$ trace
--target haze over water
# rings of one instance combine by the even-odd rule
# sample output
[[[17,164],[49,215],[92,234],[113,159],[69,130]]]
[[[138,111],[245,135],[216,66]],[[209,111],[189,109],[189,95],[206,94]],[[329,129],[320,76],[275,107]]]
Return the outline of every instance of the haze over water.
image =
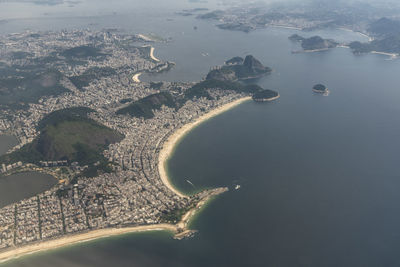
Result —
[[[83,27],[94,21],[98,24],[92,27],[119,27],[134,32],[153,32],[165,37],[172,37],[172,43],[156,45],[155,56],[177,62],[176,68],[169,73],[145,78],[156,80],[196,81],[202,78],[212,66],[221,64],[232,56],[251,54],[275,71],[258,82],[261,86],[279,91],[281,97],[277,102],[262,104],[248,102],[203,124],[187,135],[179,145],[169,164],[169,170],[173,181],[179,189],[189,192],[208,187],[229,186],[231,190],[210,203],[193,222],[193,228],[201,231],[193,238],[177,242],[167,232],[135,234],[83,243],[75,246],[21,258],[3,266],[258,266],[399,266],[400,232],[399,192],[400,184],[398,164],[400,145],[398,140],[400,109],[399,105],[400,61],[387,61],[385,57],[373,55],[355,56],[347,49],[339,48],[325,53],[303,54],[290,54],[297,47],[286,38],[295,31],[280,29],[259,30],[248,34],[218,30],[210,22],[200,21],[190,17],[179,17],[168,11],[154,19],[145,21],[129,16],[105,17],[78,20]],[[341,31],[324,31],[317,34],[339,40],[361,39],[359,35]],[[313,94],[310,87],[319,82],[326,84],[332,92],[328,97]],[[15,22],[10,22],[9,26],[21,27]],[[240,190],[233,190],[236,184],[241,184]],[[186,180],[190,180],[195,186],[190,185]]]

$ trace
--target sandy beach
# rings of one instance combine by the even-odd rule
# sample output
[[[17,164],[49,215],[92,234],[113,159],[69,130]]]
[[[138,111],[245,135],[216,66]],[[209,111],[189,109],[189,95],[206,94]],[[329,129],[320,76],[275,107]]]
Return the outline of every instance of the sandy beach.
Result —
[[[182,197],[188,197],[176,189],[175,189],[169,180],[166,167],[167,162],[174,150],[176,145],[177,145],[182,137],[183,137],[193,129],[205,121],[236,106],[242,103],[251,99],[251,97],[245,97],[219,107],[200,117],[193,122],[185,125],[170,136],[164,144],[162,149],[159,155],[158,165],[160,177],[163,183],[171,190],[178,195]]]
[[[154,54],[154,47],[151,47],[150,50],[150,58],[155,61],[157,62],[161,61],[155,57]]]
[[[135,73],[137,74],[133,75],[132,80],[137,83],[140,83],[141,82],[139,78],[142,73]]]
[[[63,237],[56,239],[25,246],[11,249],[0,253],[0,263],[26,255],[52,249],[54,249],[78,243],[90,241],[96,239],[113,236],[124,234],[137,232],[152,231],[170,231],[177,234],[178,228],[176,225],[166,224],[157,224],[155,225],[151,225],[141,226],[122,228],[111,228],[95,230],[83,233],[74,234]]]
[[[10,248],[0,253],[0,263],[14,259],[23,256],[43,251],[55,249],[78,243],[85,242],[101,238],[131,233],[149,231],[170,231],[180,238],[184,237],[186,234],[190,234],[192,230],[187,229],[190,220],[203,205],[211,198],[228,190],[227,188],[219,188],[214,190],[212,194],[202,200],[192,209],[187,212],[177,224],[159,224],[119,228],[111,228],[101,229],[80,233],[67,235],[56,239],[40,242],[20,247]],[[183,137],[193,129],[205,121],[238,105],[246,101],[251,100],[251,97],[244,97],[219,107],[200,117],[193,122],[185,125],[174,133],[170,137],[164,144],[159,156],[159,170],[161,179],[166,186],[178,195],[182,197],[188,197],[173,187],[168,178],[166,168],[167,161],[173,152],[175,147]]]
[[[376,51],[372,51],[371,54],[375,54],[389,56],[391,60],[392,59],[396,59],[399,55],[394,53],[380,52]]]
[[[267,26],[275,28],[289,29],[302,31],[303,29],[303,28],[292,26],[284,25],[272,24]]]
[[[277,95],[277,96],[266,99],[259,100],[253,99],[255,102],[271,102],[280,98],[280,94]]]

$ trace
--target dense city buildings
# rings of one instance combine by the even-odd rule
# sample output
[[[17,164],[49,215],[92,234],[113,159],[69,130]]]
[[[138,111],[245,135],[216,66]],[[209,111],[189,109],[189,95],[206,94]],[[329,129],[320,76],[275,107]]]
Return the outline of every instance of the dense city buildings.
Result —
[[[146,225],[162,223],[176,223],[180,220],[182,212],[187,212],[209,196],[223,191],[209,190],[190,196],[178,195],[165,185],[160,177],[159,168],[159,154],[168,137],[184,125],[193,121],[211,110],[245,96],[247,94],[215,88],[208,90],[209,97],[195,97],[184,102],[177,109],[163,105],[158,109],[153,110],[155,117],[148,119],[126,115],[117,115],[116,111],[147,96],[161,92],[167,92],[178,98],[194,85],[190,83],[162,83],[158,85],[133,80],[132,76],[141,72],[156,72],[171,64],[155,59],[149,46],[132,46],[130,42],[149,42],[137,36],[127,36],[109,32],[71,31],[55,32],[35,34],[31,33],[17,34],[4,37],[0,44],[1,64],[9,68],[23,68],[52,55],[65,55],[61,60],[58,56],[45,66],[60,73],[59,81],[66,90],[61,93],[41,94],[36,101],[26,101],[24,108],[3,105],[3,111],[0,116],[0,133],[14,134],[21,143],[9,152],[16,151],[39,136],[38,124],[47,115],[57,110],[76,107],[87,107],[94,111],[87,115],[93,120],[116,131],[124,136],[122,141],[111,144],[103,151],[103,155],[113,166],[113,172],[106,172],[94,177],[78,176],[86,168],[78,162],[69,162],[65,160],[42,159],[38,164],[18,161],[9,165],[3,164],[2,170],[6,175],[18,171],[39,171],[53,174],[60,182],[57,186],[38,195],[0,209],[0,249],[3,249],[60,237],[69,234],[104,228]],[[102,69],[109,68],[107,75],[92,75],[83,79],[83,75],[93,68]],[[27,54],[24,59],[13,59],[9,54],[24,50]],[[87,47],[96,48],[95,53],[101,54],[101,59],[96,55],[86,55]],[[65,50],[74,53],[68,62]],[[50,82],[45,77],[40,83]],[[77,63],[78,59],[86,64]],[[86,82],[76,83],[79,79]],[[79,51],[73,51],[78,46]]]

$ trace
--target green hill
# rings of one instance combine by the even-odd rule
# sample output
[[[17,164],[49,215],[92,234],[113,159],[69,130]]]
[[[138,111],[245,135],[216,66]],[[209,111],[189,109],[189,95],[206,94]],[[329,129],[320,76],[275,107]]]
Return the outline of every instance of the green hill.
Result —
[[[141,99],[136,101],[132,103],[126,107],[119,109],[115,114],[128,114],[134,117],[149,119],[154,117],[154,110],[160,109],[162,105],[164,105],[172,108],[176,108],[176,104],[175,100],[171,94],[167,92],[162,92],[153,94]]]
[[[86,175],[91,176],[96,175],[98,170],[103,171],[109,171],[108,162],[101,153],[109,144],[119,142],[124,136],[115,131],[102,125],[91,119],[86,115],[93,110],[86,108],[70,108],[56,111],[46,116],[39,124],[38,129],[42,133],[32,142],[22,147],[21,149],[10,154],[3,155],[0,159],[0,163],[5,163],[7,164],[19,161],[38,164],[41,160],[45,161],[66,160],[70,162],[78,162],[80,166],[88,165],[90,172],[94,175]]]

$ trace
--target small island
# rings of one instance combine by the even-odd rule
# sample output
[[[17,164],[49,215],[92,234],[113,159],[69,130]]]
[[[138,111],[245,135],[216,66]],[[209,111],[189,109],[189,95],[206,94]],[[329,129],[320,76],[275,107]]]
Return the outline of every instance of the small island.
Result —
[[[318,84],[316,85],[312,88],[313,92],[325,94],[330,92],[329,91],[327,87],[325,85],[321,84]]]
[[[256,93],[252,96],[252,99],[256,102],[269,102],[278,99],[280,96],[278,92],[271,90],[266,89],[261,91],[260,91]]]
[[[303,52],[313,52],[324,51],[336,47],[340,44],[331,39],[323,39],[322,37],[318,36],[314,36],[309,38],[305,38],[299,35],[295,34],[291,36],[288,38],[292,41],[296,42],[300,42],[303,49]]]

